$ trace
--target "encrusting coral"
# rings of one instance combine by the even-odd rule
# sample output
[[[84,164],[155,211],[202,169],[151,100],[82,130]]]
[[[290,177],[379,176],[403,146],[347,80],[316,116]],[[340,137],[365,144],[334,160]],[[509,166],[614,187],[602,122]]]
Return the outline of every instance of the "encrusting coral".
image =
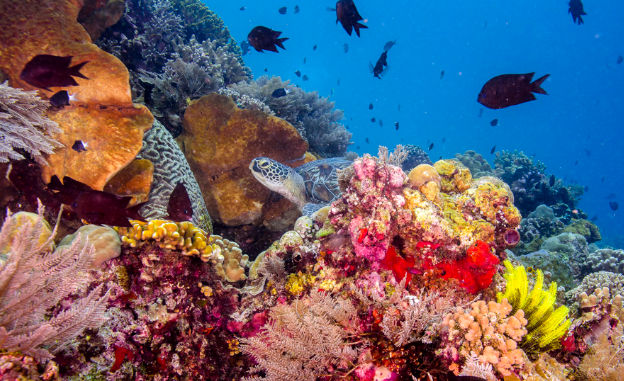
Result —
[[[528,333],[522,342],[522,347],[528,351],[537,352],[542,352],[559,347],[559,341],[566,333],[571,324],[567,317],[569,310],[567,306],[561,306],[556,309],[554,307],[557,295],[557,282],[551,282],[548,291],[543,290],[544,275],[539,269],[535,271],[535,282],[531,291],[529,291],[529,284],[526,271],[524,266],[513,266],[510,261],[503,261],[507,271],[504,276],[507,281],[504,293],[498,293],[497,297],[498,301],[507,300],[513,307],[513,311],[522,311],[528,322],[526,326]]]
[[[139,247],[143,241],[154,240],[160,248],[180,251],[181,255],[197,256],[204,262],[213,263],[215,272],[225,281],[234,282],[246,279],[244,268],[249,258],[244,255],[236,243],[215,235],[207,235],[205,231],[196,227],[190,222],[177,222],[162,220],[151,220],[147,222],[132,220],[132,228],[115,227],[116,231],[120,234],[122,243],[131,247]]]

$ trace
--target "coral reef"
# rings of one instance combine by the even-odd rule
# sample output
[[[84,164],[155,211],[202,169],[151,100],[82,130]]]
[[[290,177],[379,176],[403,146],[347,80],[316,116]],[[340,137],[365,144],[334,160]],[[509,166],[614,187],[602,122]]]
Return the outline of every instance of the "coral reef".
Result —
[[[280,77],[273,77],[263,76],[249,83],[239,83],[230,87],[228,94],[233,97],[235,102],[245,102],[244,97],[256,99],[258,104],[263,104],[269,107],[276,115],[293,125],[309,145],[309,150],[313,153],[322,157],[344,156],[347,151],[352,136],[339,121],[343,119],[343,112],[334,108],[334,103],[327,98],[320,98],[317,92],[306,92],[298,87],[291,85],[289,81],[283,82]],[[271,95],[277,88],[283,88],[290,92],[286,96],[276,98]]]
[[[522,219],[520,226],[518,230],[521,236],[521,243],[513,249],[514,253],[521,255],[533,252],[539,250],[545,239],[558,234],[562,232],[565,226],[559,219],[555,217],[553,209],[543,204],[537,207],[535,211],[531,212],[527,217]]]
[[[491,167],[487,160],[483,158],[481,154],[479,154],[472,150],[468,150],[463,154],[456,153],[454,157],[471,170],[470,171],[473,178],[478,178],[484,176],[495,176],[495,171]]]
[[[108,318],[105,313],[108,294],[103,295],[104,284],[100,284],[83,297],[61,305],[60,302],[72,294],[83,291],[93,280],[88,270],[95,258],[102,259],[93,246],[88,244],[88,240],[75,240],[70,245],[51,251],[56,230],[50,231],[43,217],[43,208],[40,204],[38,215],[28,214],[22,212],[12,216],[9,211],[0,232],[0,244],[2,258],[0,268],[0,350],[11,352],[19,351],[24,354],[43,360],[53,358],[52,353],[57,353],[65,349],[73,338],[80,335],[86,328],[99,328]]]
[[[421,147],[413,145],[407,144],[409,145],[404,145],[404,149],[407,151],[408,155],[405,161],[401,162],[401,167],[405,173],[409,173],[412,169],[421,164],[433,165],[428,155]]]
[[[515,205],[525,217],[540,204],[551,206],[558,205],[556,212],[557,217],[566,219],[566,223],[571,217],[578,218],[571,212],[576,209],[578,198],[584,193],[581,186],[563,186],[562,180],[556,179],[554,184],[550,186],[550,180],[544,172],[546,168],[544,164],[527,157],[524,153],[515,151],[513,152],[504,151],[497,152],[494,160],[496,175],[510,186],[515,198]]]
[[[174,42],[174,48],[175,52],[172,57],[164,66],[162,74],[153,73],[140,69],[141,81],[146,89],[143,98],[146,103],[155,113],[157,118],[172,132],[181,131],[181,119],[189,100],[194,100],[232,84],[240,82],[248,81],[250,71],[242,66],[237,59],[237,55],[228,51],[226,47],[218,45],[216,40],[206,40],[200,43],[192,35],[187,45],[178,38],[179,44]]]
[[[14,149],[21,149],[29,153],[35,161],[43,165],[48,164],[42,154],[52,154],[55,148],[63,146],[53,138],[53,134],[61,132],[57,123],[53,122],[46,116],[46,112],[50,106],[49,102],[44,101],[36,95],[37,91],[24,91],[10,87],[5,81],[0,87],[0,142],[0,162],[8,162],[9,158],[19,160],[25,158]]]
[[[539,250],[528,254],[517,257],[517,261],[528,267],[535,269],[540,269],[545,272],[545,273],[549,279],[556,282],[559,286],[569,290],[575,287],[578,282],[575,278],[573,269],[566,257],[557,252],[552,253],[545,250]]]
[[[12,14],[0,22],[0,39],[4,42],[0,47],[1,70],[7,74],[11,86],[31,90],[36,89],[19,77],[23,69],[34,56],[45,54],[60,56],[72,56],[73,63],[88,62],[80,72],[89,79],[78,78],[78,86],[68,89],[76,99],[72,106],[48,113],[48,117],[59,125],[62,131],[53,137],[65,147],[55,149],[55,154],[45,157],[50,165],[42,168],[44,180],[48,182],[52,175],[69,176],[98,190],[102,190],[107,181],[132,161],[140,149],[143,134],[151,126],[153,117],[146,107],[132,104],[128,71],[122,62],[93,45],[87,32],[76,20],[79,9],[69,1],[24,3],[19,1],[3,1],[0,9],[5,14]],[[89,149],[82,153],[70,149],[77,139],[88,143]],[[39,90],[40,94],[50,98],[59,88],[52,87],[53,91]],[[15,22],[22,19],[28,22]]]
[[[563,232],[567,232],[577,234],[584,236],[588,244],[594,243],[602,239],[599,228],[596,225],[589,221],[581,219],[579,220],[573,221],[570,225],[566,226]]]
[[[549,252],[553,255],[561,256],[568,264],[574,277],[577,281],[582,279],[588,272],[588,267],[587,258],[589,253],[587,242],[583,236],[571,233],[563,233],[549,238],[541,245],[541,249]]]
[[[103,32],[109,27],[118,22],[123,15],[125,10],[125,0],[108,0],[104,1],[92,0],[86,0],[79,12],[77,20],[85,29],[89,35],[92,41],[98,40]]]
[[[211,217],[224,225],[234,226],[260,222],[269,211],[267,206],[271,192],[255,179],[249,168],[249,164],[255,157],[266,156],[280,162],[288,162],[303,157],[308,147],[295,129],[284,120],[256,111],[238,109],[233,101],[225,96],[217,94],[211,94],[191,103],[185,113],[184,121],[185,131],[179,138],[185,155],[202,191]],[[290,208],[295,206],[284,199],[280,204],[271,206],[280,210],[282,215]],[[273,218],[283,218],[279,214]]]
[[[624,250],[600,249],[588,255],[587,259],[592,272],[605,271],[615,273],[624,274]]]
[[[118,379],[139,377],[169,379],[222,380],[240,379],[249,364],[241,355],[237,340],[226,328],[230,315],[236,311],[239,303],[239,291],[231,285],[240,285],[244,275],[245,258],[241,256],[237,271],[232,271],[236,255],[241,253],[236,244],[216,236],[208,236],[188,222],[152,221],[146,224],[134,220],[135,227],[118,229],[122,236],[122,252],[120,256],[105,263],[100,278],[110,286],[110,299],[108,313],[112,318],[87,340],[82,340],[72,347],[70,352],[58,359],[64,380],[74,375],[89,374],[93,377],[108,377]]]
[[[180,251],[182,255],[199,257],[204,262],[211,262],[214,266],[214,271],[225,281],[233,283],[246,279],[244,267],[248,260],[247,256],[242,254],[239,246],[235,243],[216,235],[209,235],[189,222],[177,222],[162,220],[152,220],[146,222],[132,220],[132,228],[115,227],[116,231],[120,234],[122,242],[134,248],[141,247],[147,241],[155,240],[157,245],[164,249]]]
[[[183,153],[169,132],[156,120],[153,127],[144,137],[144,145],[137,157],[149,160],[154,164],[154,180],[147,204],[141,208],[141,213],[145,218],[154,219],[162,219],[168,215],[167,207],[171,193],[176,185],[180,182],[184,184],[193,206],[193,223],[208,233],[212,233],[212,223],[201,191],[193,173],[185,158]]]
[[[90,268],[97,269],[101,267],[103,263],[120,255],[121,251],[121,241],[115,230],[107,226],[89,225],[85,225],[80,228],[74,233],[66,236],[60,241],[57,250],[66,247],[71,248],[75,240],[80,239],[80,245],[84,246],[88,245],[92,245],[94,254]]]
[[[105,192],[114,194],[125,197],[132,197],[128,206],[133,206],[148,201],[154,177],[154,165],[150,160],[144,159],[135,159],[127,166],[115,175],[112,179],[108,181],[104,188]]]
[[[580,285],[570,291],[566,292],[565,296],[568,303],[572,303],[576,301],[582,293],[586,293],[591,294],[596,289],[601,289],[608,288],[611,295],[624,295],[624,275],[605,271],[601,271],[592,273],[584,277]]]

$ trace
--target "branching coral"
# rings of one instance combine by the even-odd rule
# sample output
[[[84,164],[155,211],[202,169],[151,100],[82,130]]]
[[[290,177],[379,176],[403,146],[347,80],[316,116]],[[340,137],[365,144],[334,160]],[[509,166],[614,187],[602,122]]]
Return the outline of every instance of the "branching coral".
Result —
[[[0,234],[0,244],[2,261],[0,268],[0,350],[19,351],[39,359],[49,359],[53,357],[50,353],[56,353],[66,348],[70,341],[82,333],[84,329],[100,327],[108,318],[105,311],[108,294],[102,296],[103,284],[99,285],[84,297],[73,302],[70,308],[63,308],[52,314],[50,310],[70,295],[83,289],[93,280],[88,271],[94,257],[93,246],[78,239],[68,246],[51,252],[55,232],[50,232],[43,217],[43,208],[40,204],[38,215],[34,215],[34,219],[8,213]]]
[[[265,104],[279,117],[291,123],[308,143],[310,147],[310,151],[324,157],[341,156],[345,154],[352,136],[339,121],[343,119],[343,112],[334,108],[334,103],[327,98],[320,98],[317,92],[306,92],[300,88],[291,85],[289,81],[283,82],[280,77],[273,77],[263,76],[252,83],[240,83],[230,88],[241,96],[245,95],[256,99]],[[284,88],[291,92],[287,96],[276,98],[271,95],[277,88]],[[240,100],[234,99],[235,103]]]
[[[346,371],[353,366],[366,340],[355,341],[359,332],[357,311],[351,302],[341,297],[334,297],[324,292],[312,291],[310,296],[297,300],[289,304],[278,304],[269,311],[270,320],[256,336],[241,340],[241,351],[253,357],[259,365],[251,370],[255,373],[265,371],[266,377],[251,377],[246,380],[290,380],[294,379],[314,381],[319,377],[335,371]]]
[[[621,353],[624,352],[624,334],[623,329],[624,325],[620,323],[613,330],[604,332],[598,339],[598,342],[592,346],[592,351],[584,357],[579,367],[580,372],[591,381],[614,381],[621,380],[624,369],[624,360]]]
[[[557,296],[557,287],[556,282],[551,282],[548,292],[543,290],[544,275],[540,270],[536,270],[536,279],[533,288],[529,293],[529,285],[527,275],[524,266],[514,266],[508,261],[503,261],[507,271],[504,276],[507,281],[505,292],[497,295],[499,302],[506,298],[512,306],[514,312],[522,310],[528,321],[527,327],[528,333],[522,343],[522,347],[528,350],[540,352],[559,347],[559,340],[567,331],[571,323],[567,318],[569,310],[566,306],[561,306],[554,310],[553,306]]]

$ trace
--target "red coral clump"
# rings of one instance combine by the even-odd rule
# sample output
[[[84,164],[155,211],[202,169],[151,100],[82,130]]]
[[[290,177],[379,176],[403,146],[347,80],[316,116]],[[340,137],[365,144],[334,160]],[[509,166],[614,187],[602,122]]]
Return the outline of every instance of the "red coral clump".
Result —
[[[110,372],[115,372],[120,368],[124,361],[125,361],[126,357],[131,361],[134,359],[134,353],[130,350],[124,347],[120,346],[115,346],[115,361],[112,367],[111,366]]]
[[[412,275],[409,270],[414,267],[414,259],[405,259],[400,256],[396,251],[395,246],[390,246],[386,253],[384,258],[381,263],[381,267],[392,272],[394,275],[397,282],[400,282],[407,275],[406,283],[410,283]]]
[[[498,258],[492,253],[488,244],[482,241],[477,241],[477,245],[468,248],[466,257],[456,261],[446,262],[441,262],[433,265],[430,259],[425,260],[424,265],[425,270],[437,269],[442,271],[442,278],[447,279],[451,278],[459,280],[460,286],[470,293],[475,294],[482,290],[487,288],[491,284],[493,277],[497,270],[497,266],[500,262]]]

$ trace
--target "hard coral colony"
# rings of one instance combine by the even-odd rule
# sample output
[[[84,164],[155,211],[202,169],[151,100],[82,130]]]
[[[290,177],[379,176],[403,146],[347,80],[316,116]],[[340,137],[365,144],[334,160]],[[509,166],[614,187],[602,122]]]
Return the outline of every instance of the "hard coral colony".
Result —
[[[433,163],[420,147],[380,148],[378,155],[346,155],[352,135],[339,123],[344,114],[332,102],[275,77],[253,80],[237,45],[217,15],[197,0],[121,0],[75,2],[2,1],[1,14],[13,16],[0,20],[0,69],[8,81],[0,86],[0,164],[7,178],[0,183],[0,203],[7,211],[0,233],[0,379],[217,380],[496,380],[613,379],[623,368],[623,252],[615,250],[589,250],[588,243],[601,239],[597,226],[581,219],[576,206],[580,191],[544,174],[545,166],[517,152],[498,152],[494,169],[475,151]],[[348,34],[368,28],[352,0],[339,0],[335,14]],[[286,40],[267,27],[256,27],[248,41],[257,51],[274,50]],[[522,253],[539,243],[540,252],[516,256],[509,248]],[[579,286],[565,293],[555,280]]]

